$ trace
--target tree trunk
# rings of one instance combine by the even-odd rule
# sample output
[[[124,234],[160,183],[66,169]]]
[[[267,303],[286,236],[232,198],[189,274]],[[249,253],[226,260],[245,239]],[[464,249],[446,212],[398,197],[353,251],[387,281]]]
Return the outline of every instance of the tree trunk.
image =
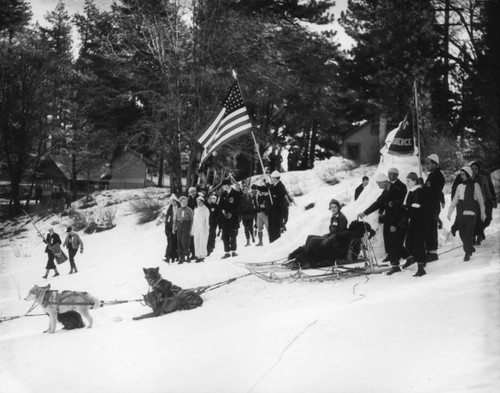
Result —
[[[73,153],[71,156],[72,173],[71,174],[71,187],[72,201],[74,201],[78,198],[77,181],[77,175],[78,173],[76,169],[76,163],[77,165],[76,158],[76,157]]]
[[[159,169],[158,178],[158,182],[157,186],[160,187],[164,186],[163,185],[164,169],[164,159],[163,152],[160,156],[159,161]]]

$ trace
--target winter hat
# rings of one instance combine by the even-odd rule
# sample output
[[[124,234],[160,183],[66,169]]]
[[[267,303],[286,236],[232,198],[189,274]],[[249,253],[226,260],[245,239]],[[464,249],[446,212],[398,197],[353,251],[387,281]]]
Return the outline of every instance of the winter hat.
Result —
[[[399,170],[396,168],[393,167],[388,169],[388,173],[393,173],[399,175]]]
[[[275,178],[280,178],[281,176],[281,174],[276,170],[272,172],[270,176],[270,177]]]
[[[200,201],[200,199],[203,203],[205,199],[203,199],[205,198],[201,195],[197,197],[196,200],[196,201]]]
[[[338,200],[334,199],[332,199],[329,204],[329,207],[333,204],[337,205],[339,211],[341,210],[341,206]]]
[[[408,172],[407,179],[412,179],[410,180],[414,181],[418,183],[418,175],[414,172],[410,172],[409,174]]]
[[[381,174],[378,174],[375,180],[377,182],[381,182],[388,181],[388,176],[383,173],[379,173]]]
[[[439,165],[439,158],[436,154],[432,154],[427,157],[427,160],[430,160],[434,162],[438,165]]]
[[[465,166],[461,168],[461,171],[465,172],[467,174],[468,178],[471,178],[473,173],[471,168],[469,166]]]
[[[179,203],[179,199],[177,198],[175,194],[171,194],[170,199],[169,197],[169,201],[171,204],[174,200],[175,201]]]
[[[474,161],[470,163],[469,166],[472,167],[473,165],[477,166],[478,170],[481,170],[481,165],[482,165],[480,161]]]

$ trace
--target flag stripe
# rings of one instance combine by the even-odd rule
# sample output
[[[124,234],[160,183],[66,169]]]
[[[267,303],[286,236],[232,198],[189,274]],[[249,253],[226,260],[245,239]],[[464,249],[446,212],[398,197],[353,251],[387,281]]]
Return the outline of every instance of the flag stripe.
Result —
[[[248,131],[250,131],[252,127],[251,121],[248,115],[237,81],[235,81],[223,103],[223,108],[206,129],[199,133],[198,142],[203,145],[204,151],[201,162],[209,155],[224,144]]]
[[[227,133],[216,141],[213,145],[210,146],[207,153],[209,154],[211,153],[218,147],[225,143],[227,143],[231,140],[247,132],[252,127],[247,124],[244,124],[229,133]]]
[[[225,108],[223,108],[215,118],[203,132],[202,130],[201,136],[198,137],[198,142],[203,145],[214,136],[219,126],[219,124],[225,113]]]

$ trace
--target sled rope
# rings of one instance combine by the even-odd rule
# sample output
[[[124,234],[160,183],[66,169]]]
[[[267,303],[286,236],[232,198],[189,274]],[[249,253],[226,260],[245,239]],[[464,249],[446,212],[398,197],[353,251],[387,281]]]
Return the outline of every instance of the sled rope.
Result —
[[[247,276],[252,275],[252,273],[248,273],[246,274],[228,279],[211,285],[193,288],[188,290],[193,291],[199,295],[212,290],[217,289],[225,285],[227,285],[241,278],[243,278]]]
[[[47,314],[28,314],[32,311],[38,306],[37,302],[35,301],[30,307],[26,313],[22,315],[18,315],[5,317],[0,317],[0,323],[3,322],[21,318],[24,317],[43,316]]]

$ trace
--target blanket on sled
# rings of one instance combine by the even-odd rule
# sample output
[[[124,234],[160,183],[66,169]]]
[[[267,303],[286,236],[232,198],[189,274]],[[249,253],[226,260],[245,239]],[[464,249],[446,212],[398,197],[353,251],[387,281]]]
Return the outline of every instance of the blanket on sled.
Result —
[[[295,261],[289,266],[292,268],[299,268],[304,269],[331,266],[336,262],[339,264],[346,260],[352,241],[356,239],[359,240],[359,244],[354,244],[354,255],[359,254],[361,240],[366,232],[370,238],[374,236],[375,232],[368,223],[357,221],[353,221],[347,229],[336,234],[322,236],[312,235],[308,236],[306,243],[289,254],[288,259]]]

